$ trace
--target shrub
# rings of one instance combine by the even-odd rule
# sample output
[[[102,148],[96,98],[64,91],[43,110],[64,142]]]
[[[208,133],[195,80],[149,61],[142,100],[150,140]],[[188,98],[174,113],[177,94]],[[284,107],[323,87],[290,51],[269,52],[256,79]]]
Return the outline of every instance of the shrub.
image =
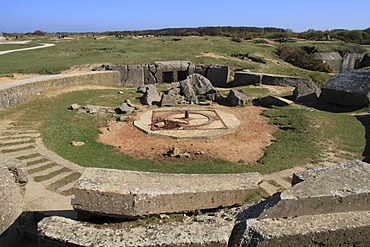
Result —
[[[327,72],[331,72],[329,67],[322,61],[314,57],[314,55],[308,53],[303,49],[299,47],[283,46],[279,46],[277,49],[277,54],[285,61],[295,66],[305,69],[313,71]]]
[[[242,38],[233,36],[231,39],[231,41],[238,43],[241,43],[243,41]]]

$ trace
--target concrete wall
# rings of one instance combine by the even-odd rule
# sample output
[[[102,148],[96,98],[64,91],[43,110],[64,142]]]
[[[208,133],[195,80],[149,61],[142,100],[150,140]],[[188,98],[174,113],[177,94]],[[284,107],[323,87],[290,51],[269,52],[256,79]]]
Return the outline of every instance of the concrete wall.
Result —
[[[80,74],[70,75],[63,75],[43,76],[41,77],[23,80],[8,84],[0,85],[0,108],[6,108],[14,106],[22,102],[45,91],[50,90],[59,89],[67,87],[85,85],[117,86],[121,86],[120,77],[120,73],[116,71],[104,71],[100,72],[92,72]]]

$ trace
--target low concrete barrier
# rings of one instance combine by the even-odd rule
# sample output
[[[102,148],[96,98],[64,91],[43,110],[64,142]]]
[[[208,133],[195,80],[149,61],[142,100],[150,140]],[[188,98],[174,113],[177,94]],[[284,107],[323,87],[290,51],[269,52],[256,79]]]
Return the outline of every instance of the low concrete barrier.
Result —
[[[268,219],[259,220],[253,219],[247,221],[247,226],[240,246],[265,246],[269,247],[278,246],[341,246],[370,246],[370,240],[369,236],[370,232],[370,211],[361,211],[359,212],[351,212],[331,214],[316,215],[312,215],[290,218]]]
[[[330,168],[320,169],[304,173],[300,175],[302,182],[296,184],[292,187],[281,193],[279,202],[275,205],[264,212],[259,218],[274,218],[291,217],[303,215],[332,213],[369,210],[370,206],[370,185],[369,181],[370,175],[370,164],[356,160],[346,162]],[[298,180],[295,177],[294,181]]]
[[[118,71],[104,71],[100,72],[91,72],[79,74],[67,75],[58,75],[44,76],[36,78],[29,79],[17,81],[13,83],[8,84],[0,85],[0,108],[8,108],[16,105],[22,102],[47,90],[51,90],[74,86],[85,85],[117,86],[121,86],[120,75]]]
[[[74,188],[72,200],[72,204],[75,210],[101,215],[124,217],[135,217],[155,214],[179,212],[189,211],[201,209],[217,208],[221,206],[230,206],[243,203],[251,193],[258,189],[258,184],[262,181],[262,176],[258,173],[230,174],[171,174],[127,171],[110,169],[87,168]]]

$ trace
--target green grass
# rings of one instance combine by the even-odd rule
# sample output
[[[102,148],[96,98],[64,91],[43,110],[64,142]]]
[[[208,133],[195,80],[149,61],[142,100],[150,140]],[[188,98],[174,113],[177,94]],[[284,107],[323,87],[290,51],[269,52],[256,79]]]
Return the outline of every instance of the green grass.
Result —
[[[59,164],[54,163],[50,163],[52,164],[49,164],[42,166],[32,169],[28,169],[28,173],[31,174],[32,174],[46,170],[53,167],[57,166]]]
[[[25,147],[10,149],[5,149],[0,152],[5,153],[10,153],[22,151],[30,149],[32,149],[35,147],[33,146],[25,146]]]
[[[117,94],[117,90],[90,90],[67,93],[50,98],[37,98],[17,106],[0,112],[0,119],[15,117],[43,123],[40,129],[45,146],[64,158],[85,167],[98,167],[131,170],[176,173],[235,173],[255,171],[265,174],[303,165],[320,160],[320,156],[328,147],[329,143],[336,145],[335,149],[350,152],[349,157],[360,157],[365,145],[365,127],[351,114],[325,112],[298,106],[279,107],[267,110],[262,114],[268,118],[271,124],[275,125],[280,128],[273,134],[275,139],[271,145],[267,147],[265,155],[261,160],[254,164],[234,163],[222,160],[211,160],[204,162],[168,163],[160,163],[144,159],[138,160],[120,153],[113,147],[96,142],[100,127],[105,126],[107,120],[113,119],[112,115],[105,116],[82,114],[67,109],[71,103],[104,105],[114,107],[119,105],[126,99],[130,98],[134,103],[138,103],[137,94],[134,89],[125,89],[123,95]],[[73,141],[84,141],[86,144],[77,148],[69,144]],[[256,94],[266,94],[265,90],[254,89],[249,93]]]
[[[24,144],[33,143],[36,141],[33,139],[25,141],[19,141],[8,143],[0,143],[0,147],[3,147],[10,146]]]
[[[20,160],[24,160],[33,158],[41,156],[41,154],[37,153],[33,153],[33,154],[21,156],[17,157],[16,159]]]
[[[35,182],[40,182],[48,180],[60,174],[71,171],[69,168],[64,167],[60,169],[49,173],[45,175],[35,176],[34,179]]]
[[[47,187],[50,190],[55,190],[71,182],[80,178],[81,174],[82,173],[76,172],[73,173],[51,184]]]
[[[41,159],[28,162],[27,161],[27,166],[30,166],[42,163],[49,161],[49,160],[45,158],[41,158]]]
[[[115,63],[124,64],[152,64],[157,61],[174,60],[188,60],[195,64],[222,64],[230,66],[231,70],[242,69],[249,69],[254,72],[272,73],[286,75],[307,77],[313,79],[318,85],[322,85],[330,76],[324,73],[315,72],[303,70],[285,63],[275,54],[275,49],[279,44],[275,42],[269,42],[272,44],[265,44],[250,42],[235,43],[226,37],[181,37],[180,41],[173,41],[173,37],[157,37],[116,39],[112,37],[105,39],[96,40],[80,36],[72,40],[62,40],[58,41],[45,39],[37,39],[27,46],[33,46],[42,42],[55,43],[56,46],[47,48],[7,54],[1,56],[0,63],[0,75],[4,76],[16,73],[24,73],[55,74],[74,66],[89,64]],[[239,53],[248,53],[252,56],[260,57],[267,61],[267,65],[231,57],[231,54],[237,54]],[[335,45],[333,42],[320,42],[314,44],[325,50],[332,50]],[[299,45],[314,45],[310,42],[306,43],[299,43]]]

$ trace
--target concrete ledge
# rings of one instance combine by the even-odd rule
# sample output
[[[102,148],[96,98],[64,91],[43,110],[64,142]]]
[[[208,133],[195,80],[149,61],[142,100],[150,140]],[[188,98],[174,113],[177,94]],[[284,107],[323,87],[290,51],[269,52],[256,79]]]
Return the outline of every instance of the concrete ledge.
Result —
[[[181,222],[175,222],[163,224],[153,224],[142,226],[131,227],[120,224],[106,224],[102,225],[76,221],[57,216],[45,218],[38,224],[39,241],[40,246],[124,246],[129,247],[144,246],[177,246],[186,247],[184,246],[199,247],[204,246],[227,247],[229,237],[232,229],[233,221],[205,219],[199,221]]]
[[[262,177],[259,173],[205,175],[201,174],[170,174],[128,171],[109,169],[101,169],[87,168],[75,186],[72,200],[72,204],[75,210],[101,215],[115,216],[120,217],[136,217],[155,214],[190,211],[200,209],[205,209],[216,208],[222,206],[230,206],[243,203],[253,191],[257,190]]]
[[[275,218],[290,217],[302,215],[319,214],[343,212],[369,210],[370,206],[370,164],[356,160],[343,163],[333,167],[304,172],[300,177],[301,182],[281,193],[279,202],[261,214],[259,218]],[[296,177],[293,181],[297,181]]]
[[[266,219],[260,220],[252,219],[247,221],[247,226],[243,238],[241,246],[283,246],[287,247],[304,246],[370,246],[370,211],[363,211],[361,212],[352,212],[331,214],[303,216],[299,217],[284,219]]]
[[[118,71],[105,71],[101,72],[91,72],[79,74],[67,75],[62,75],[42,76],[38,78],[35,78],[17,81],[9,84],[0,85],[0,108],[6,108],[14,106],[20,103],[25,100],[37,95],[45,91],[80,85],[90,85],[113,86],[120,86],[120,75]]]
[[[231,86],[233,87],[242,86],[253,85],[260,84],[263,74],[259,73],[254,73],[242,71],[236,71],[234,77],[234,81],[231,82]]]

